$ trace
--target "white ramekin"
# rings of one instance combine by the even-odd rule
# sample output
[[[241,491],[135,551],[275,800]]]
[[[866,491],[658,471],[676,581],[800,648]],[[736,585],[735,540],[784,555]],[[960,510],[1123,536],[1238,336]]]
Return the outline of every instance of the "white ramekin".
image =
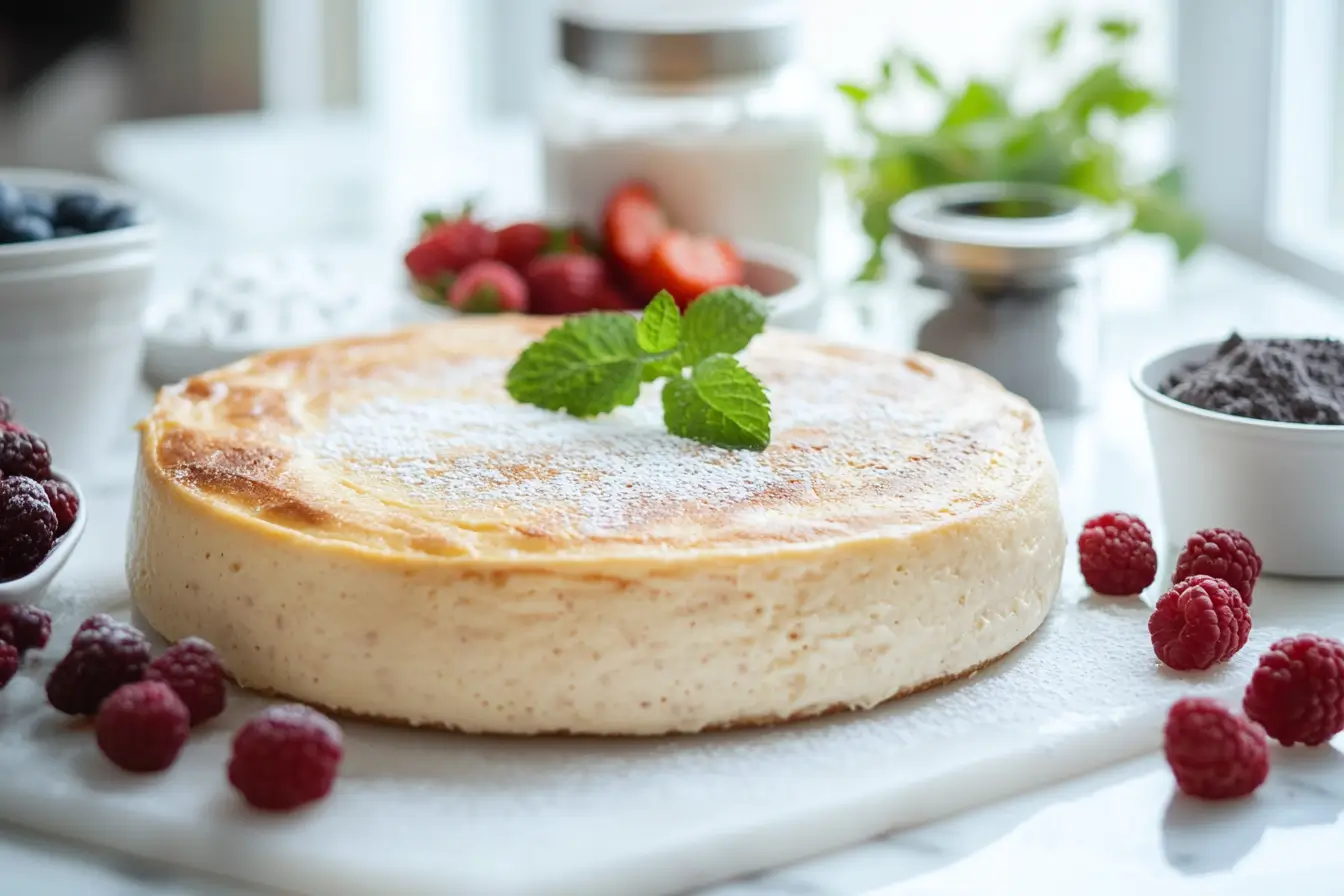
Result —
[[[129,402],[137,380],[142,343],[141,320],[151,286],[156,256],[157,233],[154,224],[147,222],[118,230],[33,243],[0,245],[0,393],[11,399],[18,421],[47,440],[57,464],[79,475],[94,470],[116,428],[128,425]],[[51,194],[74,190],[87,191],[118,200],[135,200],[124,188],[99,178],[27,169],[0,169],[0,181]]]
[[[1213,527],[1235,528],[1246,534],[1262,557],[1266,574],[1314,577],[1344,577],[1344,427],[1269,422],[1208,411],[1167,398],[1157,390],[1167,376],[1188,363],[1211,359],[1221,340],[1187,346],[1143,361],[1132,371],[1131,382],[1143,401],[1166,533],[1175,545],[1199,529]]]

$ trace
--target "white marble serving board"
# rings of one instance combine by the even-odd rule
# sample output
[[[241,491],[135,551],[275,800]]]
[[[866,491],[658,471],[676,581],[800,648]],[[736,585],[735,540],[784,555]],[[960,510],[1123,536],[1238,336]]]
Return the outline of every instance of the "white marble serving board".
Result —
[[[916,824],[1094,769],[1157,746],[1164,709],[1188,692],[1239,695],[1260,647],[1311,617],[1314,629],[1344,635],[1344,608],[1337,585],[1265,580],[1258,589],[1252,643],[1231,663],[1211,673],[1183,677],[1160,669],[1147,642],[1145,604],[1088,597],[1070,569],[1059,606],[1036,636],[1007,659],[974,678],[871,712],[764,730],[653,740],[497,739],[346,724],[346,761],[333,797],[307,812],[270,818],[248,811],[230,790],[223,774],[231,733],[263,701],[236,694],[228,714],[198,731],[173,769],[159,776],[131,776],[112,767],[98,752],[89,729],[47,708],[41,684],[61,649],[38,654],[0,696],[0,820],[272,888],[319,894],[668,894],[841,846],[899,826]],[[121,567],[125,498],[121,490],[94,494],[86,539],[46,600],[59,619],[53,643],[64,646],[79,618],[103,610],[130,614]]]

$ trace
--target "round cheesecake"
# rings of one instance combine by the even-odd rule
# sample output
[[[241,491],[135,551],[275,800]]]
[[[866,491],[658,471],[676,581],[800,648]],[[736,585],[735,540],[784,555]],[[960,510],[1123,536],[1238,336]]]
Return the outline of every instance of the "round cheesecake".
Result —
[[[930,355],[896,356],[773,331],[756,338],[742,358],[770,390],[774,437],[764,452],[712,448],[667,434],[655,385],[633,406],[587,421],[513,402],[503,387],[509,366],[553,321],[494,315],[258,356],[162,390],[142,430],[127,567],[132,595],[144,618],[170,641],[194,634],[212,642],[239,684],[343,713],[473,732],[647,735],[776,722],[877,704],[969,673],[1014,649],[1042,623],[1058,587],[1065,544],[1054,469],[1035,410],[974,369]]]

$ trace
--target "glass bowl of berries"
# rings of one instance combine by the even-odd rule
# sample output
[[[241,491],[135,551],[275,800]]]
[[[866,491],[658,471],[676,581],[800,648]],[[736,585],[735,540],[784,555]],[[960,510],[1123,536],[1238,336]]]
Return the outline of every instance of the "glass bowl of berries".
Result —
[[[156,258],[156,227],[135,197],[124,188],[103,179],[32,169],[0,169],[0,374],[0,387],[25,413],[25,424],[44,435],[59,453],[64,467],[78,473],[95,464],[118,428],[128,424],[127,407],[137,382],[142,340],[142,319],[150,291]]]
[[[86,517],[83,495],[74,479],[51,466],[51,453],[44,440],[12,419],[12,409],[7,399],[0,397],[0,603],[36,603],[70,556],[83,533]]]

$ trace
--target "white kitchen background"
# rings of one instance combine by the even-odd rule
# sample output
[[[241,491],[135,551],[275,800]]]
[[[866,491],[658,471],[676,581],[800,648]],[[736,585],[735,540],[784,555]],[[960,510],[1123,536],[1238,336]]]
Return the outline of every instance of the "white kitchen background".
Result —
[[[403,212],[382,198],[417,186],[386,181],[439,152],[464,191],[475,172],[454,151],[483,125],[524,120],[537,106],[555,45],[549,19],[553,3],[592,3],[588,0],[132,0],[125,48],[87,47],[0,113],[0,162],[86,169],[106,165],[191,206],[191,213],[256,227],[265,236],[322,221],[327,236],[360,229],[366,217]],[[823,83],[865,74],[896,44],[915,50],[948,80],[1011,69],[1029,52],[1032,31],[1062,12],[1086,20],[1105,12],[1133,18],[1142,26],[1133,57],[1142,75],[1173,87],[1179,101],[1172,116],[1135,135],[1135,159],[1156,166],[1174,154],[1186,162],[1189,201],[1207,216],[1212,237],[1241,253],[1334,292],[1344,293],[1344,0],[913,0],[795,0],[804,19],[805,62]],[[217,156],[185,170],[164,161],[186,142],[214,144]],[[288,212],[302,194],[327,204],[299,220]],[[178,118],[187,113],[262,110],[261,117]],[[915,123],[933,111],[913,100],[906,112]],[[276,197],[264,214],[248,210],[267,194]],[[665,0],[627,0],[624,7],[657,6]],[[1087,65],[1087,47],[1081,45],[1070,63]],[[246,191],[233,190],[235,173],[252,184]],[[847,123],[837,99],[835,129]],[[142,120],[106,130],[119,119]],[[1068,77],[1067,62],[1052,77]]]

